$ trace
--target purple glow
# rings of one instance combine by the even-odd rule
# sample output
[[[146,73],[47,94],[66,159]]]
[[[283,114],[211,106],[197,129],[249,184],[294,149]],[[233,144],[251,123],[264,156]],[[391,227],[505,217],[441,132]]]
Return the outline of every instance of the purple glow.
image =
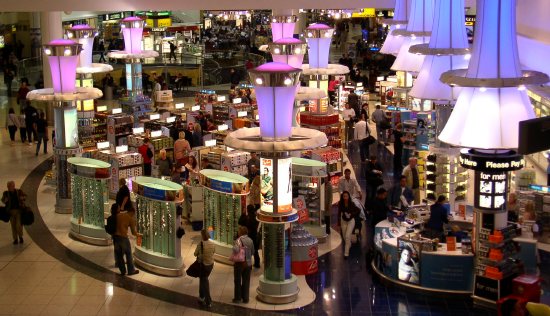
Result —
[[[78,67],[90,67],[92,62],[92,54],[94,38],[92,37],[88,37],[90,38],[81,38],[77,41],[82,45],[82,50],[79,55],[79,60]]]
[[[294,38],[281,38],[277,40],[272,43],[279,44],[301,44],[305,43],[301,40]]]
[[[74,26],[69,29],[71,30],[94,30],[94,28],[89,26],[90,25],[84,24],[80,24],[82,25],[74,25]]]
[[[272,58],[274,62],[281,63],[285,63],[293,67],[297,68],[301,68],[303,62],[304,54],[297,54],[295,55],[272,55]]]
[[[50,65],[51,74],[54,93],[74,93],[76,90],[75,86],[76,80],[76,69],[78,61],[78,55],[73,56],[48,56],[49,65]]]
[[[307,27],[306,30],[326,30],[331,29],[333,28],[329,26],[321,23],[315,23],[313,24],[309,24],[311,25]]]
[[[293,36],[295,27],[295,23],[271,23],[272,35],[273,41],[276,41],[282,38],[288,38]]]
[[[48,45],[55,46],[69,46],[76,45],[77,43],[71,40],[63,39],[57,39],[49,42]]]
[[[123,28],[123,34],[125,46],[125,50],[126,52],[138,54],[141,53],[141,44],[143,29],[141,28]]]
[[[308,53],[310,68],[327,68],[328,66],[329,55],[331,40],[330,38],[307,38],[308,48]]]
[[[141,18],[134,16],[129,16],[131,17],[127,17],[122,20],[122,22],[128,22],[143,21]]]
[[[258,104],[258,108],[260,120],[260,134],[262,138],[273,139],[284,139],[290,137],[292,134],[292,119],[294,98],[297,90],[297,86],[292,86],[290,87],[255,87]]]
[[[266,63],[261,65],[254,69],[255,71],[269,73],[289,72],[293,72],[294,71],[299,70],[285,63],[275,62],[269,62],[271,63]]]

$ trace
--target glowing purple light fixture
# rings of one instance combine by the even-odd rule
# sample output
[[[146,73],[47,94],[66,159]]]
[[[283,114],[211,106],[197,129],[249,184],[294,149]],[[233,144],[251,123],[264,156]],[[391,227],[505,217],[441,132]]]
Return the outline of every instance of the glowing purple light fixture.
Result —
[[[76,25],[66,31],[67,39],[73,40],[77,42],[82,45],[82,49],[79,60],[78,67],[91,67],[92,61],[93,44],[95,36],[98,34],[96,29],[86,24],[81,25]]]
[[[76,74],[76,70],[78,62],[78,56],[83,46],[71,40],[56,39],[43,46],[44,53],[47,54],[51,72],[54,94],[60,94],[74,93],[76,90],[75,86]]]
[[[139,54],[142,52],[141,45],[143,30],[145,23],[145,21],[138,17],[127,17],[121,21],[121,26],[123,34],[125,46],[125,51],[129,53],[135,54]]]
[[[283,63],[271,62],[273,63],[267,63],[249,71],[251,81],[255,88],[258,104],[258,108],[260,120],[260,135],[262,140],[273,141],[283,141],[288,139],[292,134],[292,125],[293,105],[301,70]]]
[[[273,42],[274,42],[282,38],[292,38],[294,34],[295,25],[297,20],[297,16],[293,15],[283,15],[279,16],[271,16],[271,22],[272,38]]]
[[[391,69],[395,71],[400,71],[418,73],[424,60],[424,56],[410,53],[409,48],[414,45],[423,44],[428,43],[432,28],[434,12],[434,0],[412,0],[410,15],[408,21],[406,30],[402,29],[397,29],[391,32],[393,36],[403,36],[403,41],[396,59]]]
[[[390,28],[388,34],[380,51],[383,54],[390,54],[396,56],[399,52],[401,46],[403,42],[403,36],[396,36],[391,33],[395,30],[404,29],[406,28],[409,16],[410,0],[396,0],[393,19],[387,19],[380,21],[384,24],[390,25]]]
[[[470,53],[465,29],[464,4],[464,0],[435,0],[435,10],[434,27],[431,35],[429,44],[423,44],[412,46],[408,51],[414,54],[426,55],[420,71],[410,92],[411,97],[427,100],[451,101],[457,98],[452,87],[441,82],[439,78],[443,72],[450,70],[463,68],[467,67],[470,57]]]
[[[331,41],[334,31],[334,29],[327,25],[319,23],[315,23],[306,28],[305,35],[307,41],[308,47],[308,52],[309,62],[310,68],[327,68],[328,66],[330,47]]]
[[[268,45],[274,62],[285,63],[295,68],[301,68],[302,66],[304,55],[307,48],[307,44],[303,41],[298,39],[292,38],[283,38],[269,44]]]

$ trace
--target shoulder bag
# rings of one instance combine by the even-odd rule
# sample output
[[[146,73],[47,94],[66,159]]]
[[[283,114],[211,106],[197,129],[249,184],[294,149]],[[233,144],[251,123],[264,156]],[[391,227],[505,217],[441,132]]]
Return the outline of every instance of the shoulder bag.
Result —
[[[191,277],[196,278],[200,277],[202,269],[202,262],[199,261],[198,256],[197,258],[186,271],[186,274]],[[201,240],[201,255],[203,252],[203,243]]]
[[[237,241],[238,246],[238,250],[236,252],[235,249],[234,249],[229,259],[231,261],[235,263],[240,262],[245,262],[246,260],[246,250],[243,244],[242,245],[242,240],[239,238]]]

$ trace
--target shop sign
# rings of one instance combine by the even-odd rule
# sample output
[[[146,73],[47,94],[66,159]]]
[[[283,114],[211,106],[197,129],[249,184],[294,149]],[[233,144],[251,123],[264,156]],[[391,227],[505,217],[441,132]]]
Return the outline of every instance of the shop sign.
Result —
[[[485,154],[477,152],[474,150],[463,149],[460,154],[459,161],[464,168],[471,169],[478,171],[493,172],[497,173],[502,172],[518,170],[525,167],[525,161],[522,155],[520,155],[512,151],[502,154]]]
[[[476,16],[474,15],[466,15],[465,18],[465,26],[474,26],[476,21]]]
[[[164,27],[155,27],[151,28],[151,31],[154,32],[162,32],[166,31],[166,28]]]
[[[494,301],[498,301],[500,297],[499,293],[500,285],[500,281],[498,280],[476,275],[475,280],[474,295],[483,298],[488,299]]]
[[[376,17],[376,12],[375,8],[363,8],[361,12],[353,12],[352,14],[352,18],[372,18]]]
[[[474,206],[477,208],[491,210],[504,210],[507,193],[507,172],[495,173],[493,172],[489,173],[476,170],[475,177]]]

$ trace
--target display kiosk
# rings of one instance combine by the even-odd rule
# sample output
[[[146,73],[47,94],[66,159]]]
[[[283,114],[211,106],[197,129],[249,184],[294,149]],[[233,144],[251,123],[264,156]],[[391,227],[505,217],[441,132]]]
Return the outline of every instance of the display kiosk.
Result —
[[[183,259],[181,255],[181,242],[176,236],[176,231],[180,225],[180,219],[176,212],[176,204],[183,202],[183,187],[173,182],[149,177],[139,176],[132,181],[132,191],[136,194],[137,210],[137,227],[138,235],[134,255],[134,259],[137,265],[146,270],[163,276],[179,276],[183,274]]]
[[[304,229],[317,238],[321,244],[326,242],[327,235],[326,230],[326,226],[323,221],[326,210],[324,209],[325,205],[325,186],[331,184],[327,182],[327,167],[325,163],[316,160],[292,157],[292,164],[293,200],[293,207],[299,211],[303,209],[307,212],[307,217],[303,222]]]
[[[105,162],[93,159],[77,157],[72,157],[67,159],[68,165],[68,170],[71,176],[72,204],[73,208],[71,220],[71,229],[68,235],[77,240],[93,245],[106,246],[112,243],[111,237],[105,231],[104,215],[109,203],[109,199],[108,182],[111,176],[110,171],[111,164]]]
[[[227,172],[209,169],[200,171],[200,181],[204,188],[203,192],[204,208],[204,227],[208,229],[215,247],[214,260],[228,264],[233,264],[229,259],[232,252],[233,243],[238,231],[238,220],[246,206],[246,200],[248,193],[248,179],[239,175]]]

